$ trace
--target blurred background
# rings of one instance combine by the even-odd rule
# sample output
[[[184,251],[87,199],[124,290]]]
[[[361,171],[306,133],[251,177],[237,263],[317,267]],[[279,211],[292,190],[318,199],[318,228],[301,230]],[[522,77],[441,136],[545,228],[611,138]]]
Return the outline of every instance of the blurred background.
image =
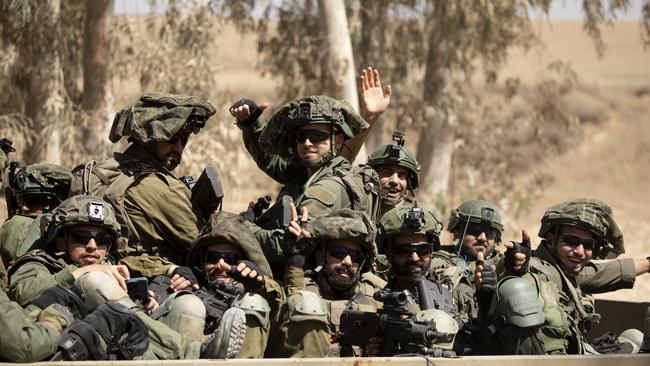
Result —
[[[17,150],[10,158],[26,163],[48,161],[69,167],[125,149],[126,143],[111,144],[107,138],[114,114],[146,92],[165,92],[200,95],[215,104],[219,110],[201,133],[191,138],[176,174],[197,176],[208,163],[218,168],[226,194],[223,209],[237,213],[262,194],[276,195],[280,186],[258,170],[244,149],[240,133],[226,109],[242,96],[272,104],[265,117],[284,102],[303,95],[324,94],[356,103],[356,79],[361,69],[370,66],[380,70],[383,85],[392,84],[393,96],[388,110],[374,126],[366,142],[366,152],[390,141],[392,130],[406,132],[406,146],[415,152],[423,168],[418,201],[447,223],[448,211],[466,199],[481,198],[496,202],[507,217],[505,239],[521,240],[520,229],[527,228],[535,239],[543,209],[570,198],[594,197],[611,205],[625,236],[627,256],[644,257],[650,254],[650,199],[647,173],[650,163],[650,0],[514,0],[510,1],[356,0],[226,0],[216,1],[58,0],[28,1],[6,0],[0,1],[0,136],[12,139]],[[639,278],[634,290],[619,291],[602,297],[649,301],[650,275]],[[0,202],[0,219],[7,217]]]

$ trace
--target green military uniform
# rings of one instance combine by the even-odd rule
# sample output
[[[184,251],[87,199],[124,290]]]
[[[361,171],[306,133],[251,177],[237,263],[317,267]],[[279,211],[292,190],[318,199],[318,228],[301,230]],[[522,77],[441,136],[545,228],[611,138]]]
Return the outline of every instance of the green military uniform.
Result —
[[[368,124],[348,103],[323,96],[311,96],[297,99],[286,104],[275,112],[267,124],[260,119],[248,124],[238,123],[243,132],[244,144],[258,166],[262,170],[275,180],[284,185],[279,196],[290,195],[296,205],[307,208],[311,218],[322,216],[343,208],[352,208],[356,210],[363,210],[374,216],[376,202],[369,198],[369,191],[378,185],[378,179],[370,169],[354,172],[349,162],[334,150],[312,164],[311,168],[319,167],[313,175],[307,176],[307,164],[302,162],[296,152],[295,132],[299,127],[313,123],[322,123],[331,124],[333,134],[341,133],[347,140],[368,128]],[[262,245],[265,254],[271,263],[282,263],[282,252],[281,247],[284,228],[276,230],[264,230],[251,224],[254,233]],[[350,185],[350,176],[358,177]]]
[[[458,271],[453,268],[438,268],[434,270],[431,263],[421,276],[406,276],[393,272],[385,288],[395,291],[409,290],[413,294],[416,301],[418,292],[416,284],[418,280],[424,280],[433,285],[428,287],[434,299],[435,309],[444,311],[448,316],[455,319],[451,322],[469,326],[472,319],[470,312],[475,306],[473,296],[474,292],[465,273]],[[384,254],[391,245],[393,239],[401,235],[420,234],[427,236],[427,242],[432,244],[432,253],[438,252],[440,245],[439,236],[442,229],[442,224],[432,213],[415,206],[402,206],[393,208],[384,214],[378,224],[379,233],[377,242]],[[457,348],[452,344],[433,345],[445,350],[456,348],[461,351],[470,344],[468,340],[456,338]],[[455,329],[439,330],[455,333],[459,331]]]
[[[197,237],[201,224],[193,209],[188,188],[163,165],[143,144],[154,141],[168,141],[178,133],[197,133],[217,110],[211,104],[192,96],[147,94],[141,97],[139,101],[117,113],[109,136],[112,142],[116,142],[124,136],[135,142],[122,153],[114,153],[113,158],[97,163],[93,161],[77,168],[72,193],[89,193],[103,198],[115,207],[119,223],[128,229],[128,245],[120,245],[117,251],[121,259],[120,263],[127,265],[133,273],[149,277],[157,275],[167,275],[173,263],[183,263],[193,240]]]
[[[275,324],[280,307],[285,299],[282,287],[274,281],[269,264],[261,250],[259,243],[239,216],[220,211],[214,213],[210,218],[207,224],[193,244],[186,264],[197,271],[201,270],[197,275],[202,286],[208,285],[207,276],[202,272],[204,251],[211,243],[227,243],[238,247],[244,254],[244,259],[254,263],[264,277],[264,282],[261,288],[252,289],[246,288],[246,292],[238,296],[232,305],[242,309],[246,315],[246,332],[243,345],[236,357],[241,358],[262,358],[266,349],[271,325]]]
[[[57,165],[43,163],[24,166],[12,166],[8,175],[7,201],[10,217],[0,228],[0,255],[5,263],[9,263],[25,252],[20,252],[19,247],[25,238],[28,228],[38,215],[32,211],[23,213],[19,208],[24,202],[26,206],[38,204],[45,214],[68,197],[72,176],[69,170]],[[37,207],[27,207],[28,209],[33,210]]]
[[[615,288],[629,282],[621,274],[627,271],[624,264],[619,266],[617,262],[610,262],[606,265],[592,267],[584,278],[565,272],[556,256],[554,247],[559,243],[559,234],[562,226],[572,226],[581,228],[592,233],[597,242],[593,252],[594,258],[604,258],[611,254],[616,255],[624,253],[623,237],[613,218],[611,209],[602,202],[595,200],[576,199],[548,208],[542,220],[539,236],[545,238],[550,231],[555,233],[555,243],[550,243],[544,240],[534,252],[530,262],[530,273],[524,277],[536,291],[543,314],[542,324],[533,323],[527,327],[505,325],[497,328],[495,338],[499,344],[511,346],[500,352],[524,354],[544,353],[549,354],[577,354],[594,353],[593,349],[586,343],[586,335],[593,323],[598,321],[600,316],[594,312],[593,303],[582,291],[580,283],[585,281],[595,288]],[[506,306],[500,308],[494,301],[490,310],[492,315],[516,311]]]
[[[348,307],[363,311],[375,311],[376,305],[372,296],[378,289],[367,277],[362,279],[361,274],[370,270],[372,260],[376,254],[374,240],[376,229],[365,213],[344,209],[308,222],[303,228],[312,234],[313,245],[320,245],[325,262],[325,249],[327,241],[344,239],[355,241],[363,248],[367,256],[364,262],[359,267],[356,280],[345,288],[341,288],[329,279],[324,269],[320,269],[309,275],[305,275],[299,260],[290,259],[285,276],[287,299],[280,312],[278,336],[273,338],[276,342],[268,355],[275,357],[331,357],[339,355],[339,345],[333,341],[339,329],[341,312]],[[320,268],[326,263],[320,263]]]

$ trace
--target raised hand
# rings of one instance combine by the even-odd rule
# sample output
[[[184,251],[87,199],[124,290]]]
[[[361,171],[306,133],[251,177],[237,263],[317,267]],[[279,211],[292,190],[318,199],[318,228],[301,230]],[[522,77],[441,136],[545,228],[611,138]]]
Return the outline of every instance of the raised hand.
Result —
[[[361,108],[361,114],[371,126],[387,108],[389,104],[392,93],[391,85],[387,85],[385,89],[382,88],[380,75],[378,70],[371,67],[367,67],[369,68],[362,70],[361,74],[359,77],[358,88],[360,96]]]
[[[251,289],[257,289],[261,288],[264,284],[265,280],[262,272],[257,264],[251,261],[243,260],[238,263],[236,267],[226,265],[230,267],[227,272],[230,277],[239,282],[245,287]]]
[[[258,106],[253,100],[244,98],[235,102],[229,109],[230,114],[237,119],[238,123],[245,125],[249,124],[253,122],[259,118],[259,117],[268,106],[268,103],[263,103]]]
[[[524,274],[528,272],[528,266],[532,252],[530,238],[528,231],[526,229],[522,229],[522,239],[521,243],[511,241],[504,244],[506,248],[504,262],[506,271],[511,274],[520,275]]]
[[[295,206],[292,202],[290,205],[291,209],[292,220],[286,230],[285,233],[283,245],[283,250],[285,257],[285,262],[289,265],[295,265],[300,266],[304,265],[304,255],[313,244],[313,242],[311,233],[303,229],[301,225],[308,221],[308,212],[307,208],[303,207],[300,221],[298,218],[298,214]]]

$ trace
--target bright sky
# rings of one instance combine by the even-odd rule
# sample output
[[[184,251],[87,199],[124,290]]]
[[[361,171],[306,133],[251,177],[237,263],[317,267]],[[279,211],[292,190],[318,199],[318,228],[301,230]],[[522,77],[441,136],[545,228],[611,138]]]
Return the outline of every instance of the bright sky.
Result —
[[[582,8],[582,0],[553,0],[550,11],[550,18],[560,20],[581,20],[584,15]],[[151,9],[151,0],[115,0],[115,14],[121,14],[125,13],[134,14],[144,14],[149,13]],[[645,0],[631,0],[630,5],[626,12],[617,13],[618,20],[637,21],[641,19],[642,7]],[[165,0],[159,0],[156,9],[160,12],[164,7]],[[270,0],[274,2],[279,0]]]

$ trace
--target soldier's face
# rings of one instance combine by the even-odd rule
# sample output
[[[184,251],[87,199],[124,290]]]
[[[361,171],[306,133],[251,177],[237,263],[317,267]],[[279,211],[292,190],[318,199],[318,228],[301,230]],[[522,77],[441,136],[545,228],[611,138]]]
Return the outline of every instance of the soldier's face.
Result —
[[[401,198],[407,192],[408,184],[409,171],[401,166],[393,165],[382,165],[378,167],[377,172],[379,176],[381,186],[385,194],[385,198],[392,202],[398,202]]]
[[[556,254],[565,272],[571,275],[577,275],[584,267],[584,265],[592,259],[595,242],[594,238],[591,232],[577,227],[569,226],[563,226],[560,232],[559,239],[555,248]],[[554,243],[554,233],[550,233],[547,237],[549,243]]]
[[[203,255],[203,270],[207,278],[212,281],[215,280],[219,280],[227,283],[231,282],[231,278],[228,276],[227,272],[230,266],[236,266],[238,262],[244,258],[243,253],[239,247],[230,243],[215,243],[207,246]]]
[[[350,240],[333,240],[328,243],[326,247],[325,260],[325,272],[339,284],[347,284],[352,285],[355,280],[355,276],[366,257],[362,248],[358,243]],[[322,264],[322,259],[323,253],[319,252],[317,260]]]
[[[461,252],[470,259],[475,259],[478,253],[482,252],[486,255],[491,252],[494,248],[498,232],[496,229],[490,228],[484,228],[482,225],[470,222],[465,231],[465,223],[460,224],[458,230],[454,231],[454,239],[457,239],[465,232],[461,245]]]
[[[330,136],[330,125],[323,123],[321,124],[311,124],[300,127],[297,134],[296,145],[297,153],[300,159],[306,162],[316,160],[326,155],[331,149],[332,138]],[[334,136],[334,142],[336,146],[336,151],[339,151],[344,139],[342,134],[338,134]],[[309,131],[319,131],[311,133],[312,139],[308,139]]]
[[[422,234],[405,234],[396,236],[392,239],[391,244],[386,250],[386,255],[391,261],[394,274],[399,277],[402,276],[411,277],[423,275],[426,271],[430,264],[432,245],[427,243],[428,239],[426,235]]]
[[[174,170],[180,163],[182,159],[182,155],[189,138],[189,134],[185,133],[178,133],[172,137],[169,141],[158,141],[150,142],[152,152],[161,163],[170,171]]]
[[[83,267],[89,265],[100,263],[105,258],[108,248],[115,240],[104,228],[92,225],[77,225],[69,229],[65,238],[57,237],[57,244],[59,251],[66,251],[71,260]]]

